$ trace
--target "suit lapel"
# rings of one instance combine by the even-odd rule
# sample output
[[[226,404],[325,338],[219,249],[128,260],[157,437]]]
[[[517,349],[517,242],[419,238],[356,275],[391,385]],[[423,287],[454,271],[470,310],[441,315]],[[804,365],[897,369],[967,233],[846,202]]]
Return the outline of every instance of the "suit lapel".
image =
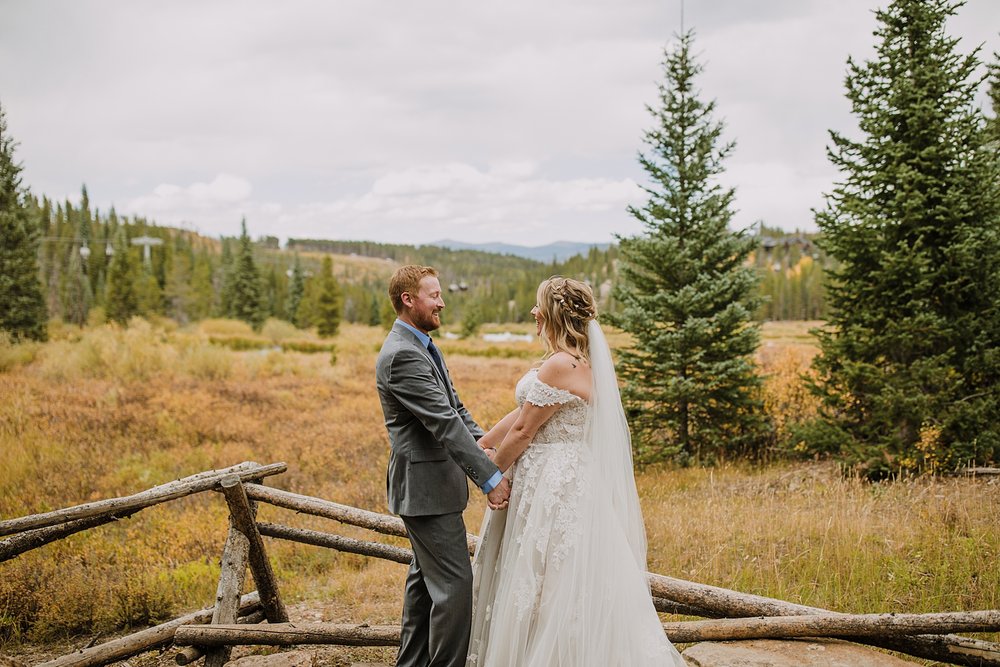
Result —
[[[405,327],[397,323],[393,325],[392,331],[398,334],[405,341],[419,350],[423,355],[427,363],[431,368],[433,373],[449,398],[449,402],[454,406],[456,403],[456,398],[447,377],[442,376],[441,372],[432,358],[428,350],[414,334]],[[442,364],[446,366],[443,361],[442,355]]]

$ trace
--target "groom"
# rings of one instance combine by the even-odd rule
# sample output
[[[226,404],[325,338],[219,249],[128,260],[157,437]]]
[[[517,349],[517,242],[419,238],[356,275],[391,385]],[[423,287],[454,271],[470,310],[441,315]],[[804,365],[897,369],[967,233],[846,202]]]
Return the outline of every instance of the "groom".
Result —
[[[401,643],[396,664],[405,667],[464,666],[469,642],[472,607],[472,573],[462,513],[468,502],[467,475],[488,497],[491,508],[505,505],[510,492],[510,484],[476,442],[484,434],[458,398],[440,353],[428,334],[440,327],[440,312],[445,306],[435,268],[410,265],[399,268],[390,279],[389,296],[398,316],[379,353],[376,368],[376,382],[391,446],[387,475],[388,509],[402,518],[413,549],[413,559],[406,579],[402,619]]]

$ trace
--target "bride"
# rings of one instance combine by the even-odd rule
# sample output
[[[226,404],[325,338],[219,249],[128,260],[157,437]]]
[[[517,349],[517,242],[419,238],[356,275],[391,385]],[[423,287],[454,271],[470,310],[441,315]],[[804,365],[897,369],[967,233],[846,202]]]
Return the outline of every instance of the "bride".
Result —
[[[531,310],[548,353],[540,367],[529,371],[516,385],[517,407],[479,441],[498,467],[514,480],[508,508],[486,512],[474,561],[474,604],[472,636],[467,663],[469,667],[683,666],[683,659],[666,638],[651,599],[646,578],[646,542],[632,468],[630,439],[608,344],[596,320],[595,300],[589,286],[576,280],[554,277],[539,285],[536,306]]]

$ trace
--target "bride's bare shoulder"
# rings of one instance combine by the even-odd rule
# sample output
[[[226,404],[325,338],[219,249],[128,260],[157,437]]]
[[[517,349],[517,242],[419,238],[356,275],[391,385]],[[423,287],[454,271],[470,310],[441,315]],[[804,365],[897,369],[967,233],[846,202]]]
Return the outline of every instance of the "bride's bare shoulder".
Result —
[[[556,388],[565,389],[578,394],[585,393],[589,387],[590,375],[589,366],[581,360],[566,352],[557,352],[544,361],[538,372],[538,379],[548,385]]]

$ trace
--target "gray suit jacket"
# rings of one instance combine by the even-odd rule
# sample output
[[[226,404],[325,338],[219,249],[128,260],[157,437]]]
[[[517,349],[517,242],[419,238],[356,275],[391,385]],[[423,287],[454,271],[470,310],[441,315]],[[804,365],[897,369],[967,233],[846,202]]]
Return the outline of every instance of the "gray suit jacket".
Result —
[[[424,516],[464,511],[468,502],[467,476],[479,487],[499,470],[476,443],[483,433],[459,399],[448,376],[442,377],[427,350],[411,331],[396,322],[383,344],[376,365],[376,382],[391,446],[387,477],[387,488],[389,511],[406,516]]]

